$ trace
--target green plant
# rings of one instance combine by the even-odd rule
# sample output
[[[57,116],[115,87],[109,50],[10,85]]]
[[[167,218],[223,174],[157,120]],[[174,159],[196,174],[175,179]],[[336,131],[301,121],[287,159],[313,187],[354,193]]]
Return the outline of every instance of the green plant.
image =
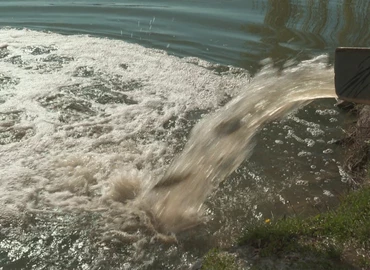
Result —
[[[274,220],[260,224],[255,224],[247,227],[244,234],[239,241],[239,245],[248,245],[254,247],[259,253],[260,257],[274,256],[279,257],[283,257],[290,253],[300,253],[301,256],[315,256],[325,261],[332,262],[341,260],[345,247],[349,245],[353,248],[364,248],[366,249],[370,247],[370,187],[363,187],[362,189],[352,192],[342,199],[340,205],[337,209],[308,218],[294,217]],[[367,262],[370,258],[366,258]]]
[[[236,262],[236,260],[234,256],[230,254],[225,252],[221,252],[220,250],[215,248],[216,249],[211,249],[206,255],[203,261],[201,270],[234,270],[238,269]]]

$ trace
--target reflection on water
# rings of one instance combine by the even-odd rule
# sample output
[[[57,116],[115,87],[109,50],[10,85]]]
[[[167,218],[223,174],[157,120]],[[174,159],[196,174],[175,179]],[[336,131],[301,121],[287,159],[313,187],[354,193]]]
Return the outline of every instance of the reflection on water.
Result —
[[[243,61],[240,65],[245,66],[244,61],[250,61],[251,58],[257,61],[264,58],[270,58],[278,63],[290,58],[301,59],[305,59],[315,54],[325,52],[332,56],[336,47],[343,46],[365,47],[370,46],[369,24],[370,2],[365,0],[354,1],[350,0],[334,1],[329,1],[325,0],[315,1],[309,0],[303,1],[281,0],[283,1],[266,0],[264,1],[254,1],[254,8],[256,11],[263,10],[264,16],[263,23],[248,22],[240,27],[248,35],[255,35],[256,39],[248,39],[245,43],[245,48],[242,53]]]
[[[290,58],[307,59],[315,55],[323,53],[333,54],[335,48],[339,46],[370,46],[369,24],[370,2],[366,0],[317,0],[286,0],[212,1],[170,2],[165,0],[141,1],[133,5],[123,0],[118,0],[96,4],[85,0],[76,3],[70,0],[54,2],[50,4],[35,0],[19,9],[21,1],[3,0],[0,4],[0,26],[25,27],[41,30],[48,30],[70,34],[89,34],[119,39],[165,50],[180,56],[196,56],[211,61],[228,65],[235,65],[252,70],[257,68],[260,60],[270,57],[277,62]]]

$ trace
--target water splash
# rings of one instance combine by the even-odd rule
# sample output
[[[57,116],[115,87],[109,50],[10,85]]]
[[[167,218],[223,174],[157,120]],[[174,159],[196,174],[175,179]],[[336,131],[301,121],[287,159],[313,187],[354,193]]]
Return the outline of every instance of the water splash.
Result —
[[[176,240],[171,236],[158,234],[157,232],[178,232],[204,221],[204,203],[213,190],[249,156],[254,148],[253,139],[263,125],[292,111],[312,99],[334,96],[333,69],[327,66],[327,58],[323,56],[278,71],[268,64],[251,80],[247,71],[231,67],[222,67],[194,58],[177,58],[164,53],[117,41],[81,36],[68,36],[24,30],[2,29],[0,36],[9,46],[3,49],[4,57],[0,59],[0,86],[1,156],[0,205],[8,210],[0,216],[0,220],[15,220],[22,212],[93,212],[101,215],[97,227],[106,238],[115,238],[121,241],[140,243],[153,236],[163,242]],[[195,126],[182,153],[168,166],[169,161],[184,146],[187,132],[202,115],[216,110]]]
[[[239,166],[252,152],[254,146],[253,139],[256,134],[265,123],[282,117],[314,99],[321,98],[335,97],[332,76],[327,76],[334,71],[326,66],[325,57],[321,56],[312,60],[303,62],[297,66],[288,68],[280,72],[267,65],[253,80],[245,89],[242,94],[216,113],[207,117],[194,127],[189,140],[183,152],[173,162],[162,179],[149,190],[143,193],[140,199],[144,202],[144,207],[150,211],[162,230],[169,232],[176,232],[193,226],[199,223],[203,215],[203,204],[213,189]]]

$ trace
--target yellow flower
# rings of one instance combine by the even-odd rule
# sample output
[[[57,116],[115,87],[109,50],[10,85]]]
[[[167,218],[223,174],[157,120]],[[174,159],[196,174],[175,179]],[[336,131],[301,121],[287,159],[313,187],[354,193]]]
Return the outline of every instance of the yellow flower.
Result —
[[[267,224],[271,222],[271,220],[270,219],[266,219],[265,222]]]

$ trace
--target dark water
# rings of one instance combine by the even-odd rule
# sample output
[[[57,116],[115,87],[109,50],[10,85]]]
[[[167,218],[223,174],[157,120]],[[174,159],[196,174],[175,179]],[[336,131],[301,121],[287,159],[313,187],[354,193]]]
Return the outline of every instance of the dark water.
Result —
[[[255,69],[261,59],[269,57],[277,61],[292,58],[307,58],[314,54],[328,53],[332,55],[336,46],[369,46],[370,40],[368,32],[370,3],[364,0],[350,1],[292,1],[288,0],[276,1],[157,1],[30,1],[5,1],[0,2],[0,26],[25,27],[40,30],[46,30],[70,34],[88,34],[119,39],[165,50],[178,55],[199,57],[219,63],[234,65],[248,69]]]
[[[370,1],[157,1],[139,2],[117,1],[4,1],[0,2],[1,44],[9,44],[9,50],[0,50],[0,153],[1,163],[0,268],[7,269],[187,269],[212,247],[230,247],[247,223],[290,214],[308,215],[338,204],[336,196],[348,189],[348,179],[340,166],[343,150],[331,143],[342,136],[347,116],[336,108],[334,99],[317,100],[282,120],[269,123],[258,134],[254,154],[247,160],[213,192],[205,204],[207,221],[204,225],[177,234],[177,243],[170,236],[158,234],[147,226],[147,220],[140,214],[127,214],[127,207],[115,202],[109,205],[102,203],[108,184],[118,178],[143,179],[144,185],[150,184],[148,174],[154,178],[162,176],[173,158],[183,149],[191,129],[200,118],[219,109],[247,89],[249,74],[255,74],[265,64],[260,62],[268,57],[280,69],[289,60],[295,60],[287,70],[292,70],[299,62],[324,54],[329,54],[329,64],[333,59],[334,49],[339,46],[370,46],[369,23]],[[49,35],[15,30],[19,28],[53,32]],[[142,49],[134,44],[166,51],[176,58],[151,50]],[[74,37],[81,34],[111,39],[103,41],[88,37]],[[279,76],[271,69],[271,78],[262,77],[272,82]],[[330,68],[322,75],[327,79],[334,75]],[[309,66],[314,70],[322,68],[320,61]],[[294,85],[295,78],[287,77],[286,85]],[[132,220],[133,227],[126,226],[126,220]],[[68,34],[64,38],[52,33]],[[257,79],[256,86],[265,84]]]

